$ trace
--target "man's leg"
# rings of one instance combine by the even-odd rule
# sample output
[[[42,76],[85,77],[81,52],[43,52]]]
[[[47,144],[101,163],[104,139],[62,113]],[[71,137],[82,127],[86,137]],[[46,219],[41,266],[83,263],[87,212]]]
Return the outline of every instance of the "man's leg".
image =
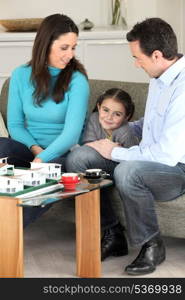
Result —
[[[159,233],[159,228],[154,203],[155,200],[168,201],[172,200],[185,192],[185,172],[181,166],[179,165],[172,167],[162,164],[154,162],[140,161],[122,161],[116,168],[114,174],[115,183],[118,189],[123,202],[127,226],[127,230],[131,245],[136,246],[143,246],[145,254],[143,257],[143,250],[142,253],[143,259],[141,265],[141,255],[139,256],[140,264],[138,264],[138,258],[134,263],[127,267],[126,271],[130,274],[140,274],[149,273],[155,270],[156,265],[160,263],[165,256],[164,250]],[[153,253],[148,262],[145,260],[151,247],[152,247]],[[146,266],[146,264],[152,264],[152,266]],[[153,246],[149,247],[148,244],[152,244]],[[155,240],[153,245],[151,241]],[[155,243],[156,251],[154,249]]]
[[[111,202],[112,202],[111,196],[113,187],[108,187],[108,188],[101,190],[101,201],[100,205],[101,209],[101,226],[104,232],[101,245],[102,247],[101,252],[102,256],[102,260],[111,255],[124,255],[128,253],[128,250],[126,240],[123,234],[123,228],[118,222],[113,210]],[[87,169],[94,168],[101,168],[112,176],[114,169],[117,165],[115,162],[105,159],[96,151],[92,148],[87,146],[83,146],[75,149],[69,154],[65,163],[67,172],[83,172]]]

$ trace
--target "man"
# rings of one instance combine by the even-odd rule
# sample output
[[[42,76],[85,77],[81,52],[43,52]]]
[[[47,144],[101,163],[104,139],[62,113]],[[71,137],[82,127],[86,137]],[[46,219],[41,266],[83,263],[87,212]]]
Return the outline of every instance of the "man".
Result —
[[[159,264],[165,260],[165,248],[164,243],[160,235],[154,204],[155,200],[169,201],[172,200],[185,192],[185,140],[184,136],[185,128],[185,57],[177,53],[177,42],[175,34],[169,24],[159,18],[149,18],[142,22],[135,25],[131,31],[127,33],[127,38],[131,52],[135,60],[135,65],[143,69],[151,77],[144,119],[131,123],[136,133],[142,132],[142,138],[140,144],[127,149],[118,146],[108,140],[101,140],[87,144],[104,157],[115,162],[120,162],[115,169],[114,174],[115,183],[119,191],[120,196],[123,201],[128,233],[131,245],[141,247],[139,254],[133,262],[126,267],[125,271],[131,275],[141,275],[153,272]]]

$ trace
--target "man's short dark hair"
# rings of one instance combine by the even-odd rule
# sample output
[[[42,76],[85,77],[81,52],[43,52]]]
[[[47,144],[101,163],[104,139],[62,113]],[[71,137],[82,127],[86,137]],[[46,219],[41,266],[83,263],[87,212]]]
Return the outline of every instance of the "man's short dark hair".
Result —
[[[176,36],[172,28],[168,23],[163,20],[159,18],[147,18],[147,19],[135,25],[130,32],[127,33],[126,37],[129,42],[138,41],[139,41],[141,49],[146,56],[151,56],[154,51],[157,50],[161,51],[165,59],[171,60],[174,59],[177,55],[178,51],[177,40]]]

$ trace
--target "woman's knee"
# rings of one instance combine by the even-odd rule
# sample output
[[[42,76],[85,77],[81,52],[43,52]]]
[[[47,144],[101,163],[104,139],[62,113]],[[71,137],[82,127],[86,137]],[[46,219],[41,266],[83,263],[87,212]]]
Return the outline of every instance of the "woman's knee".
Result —
[[[30,150],[29,151],[28,147],[21,143],[10,138],[0,138],[0,157],[15,157],[18,159],[24,160],[31,161],[35,158],[34,157]]]
[[[3,157],[9,155],[9,154],[11,150],[11,143],[12,145],[11,139],[3,137],[1,137],[0,140],[0,157]]]
[[[0,145],[3,146],[11,143],[11,139],[6,137],[0,137]]]

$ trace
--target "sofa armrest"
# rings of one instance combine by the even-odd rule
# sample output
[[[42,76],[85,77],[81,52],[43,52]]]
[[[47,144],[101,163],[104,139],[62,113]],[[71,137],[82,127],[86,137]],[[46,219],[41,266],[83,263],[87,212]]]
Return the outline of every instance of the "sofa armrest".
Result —
[[[1,113],[0,114],[0,137],[8,137],[8,132],[6,127]]]
[[[10,78],[7,78],[3,84],[2,89],[0,95],[0,111],[2,115],[3,119],[5,123],[6,126],[7,122],[7,107],[8,95],[8,91]]]

